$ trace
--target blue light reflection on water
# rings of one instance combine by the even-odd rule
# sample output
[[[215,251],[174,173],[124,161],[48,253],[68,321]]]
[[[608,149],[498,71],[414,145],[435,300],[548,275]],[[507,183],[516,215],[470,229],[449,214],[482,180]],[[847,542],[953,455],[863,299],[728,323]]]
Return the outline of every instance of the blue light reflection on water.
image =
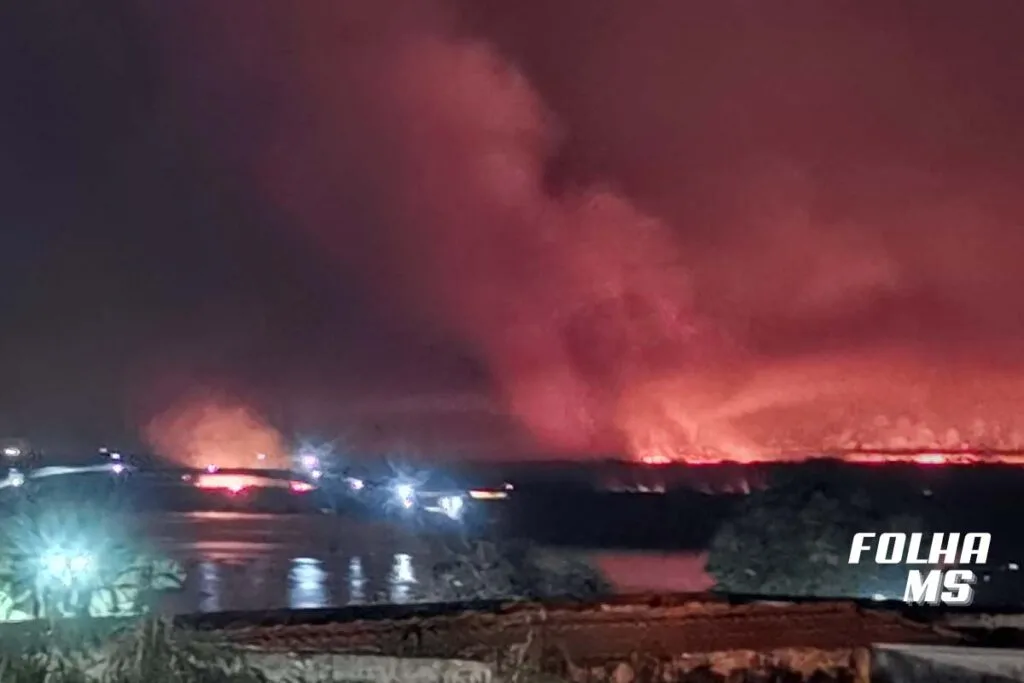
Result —
[[[425,588],[416,577],[426,567],[417,567],[413,556],[404,552],[387,555],[317,558],[313,557],[249,558],[208,556],[191,566],[187,584],[193,588],[172,600],[175,612],[209,612],[274,609],[315,609],[387,601],[397,604],[406,604],[425,600]]]
[[[208,560],[199,563],[197,568],[199,583],[199,602],[198,609],[202,612],[215,612],[222,611],[221,602],[221,587],[220,566],[218,562]]]
[[[291,562],[292,566],[288,577],[289,609],[313,609],[326,607],[330,605],[326,573],[323,569],[320,561],[312,558],[294,558]]]
[[[366,587],[367,581],[363,569],[362,558],[355,556],[349,561],[348,574],[349,603],[354,605],[366,603]]]
[[[239,553],[233,548],[231,552],[194,554],[191,562],[179,555],[189,568],[185,590],[166,596],[165,610],[176,613],[326,608],[375,603],[407,604],[432,600],[439,589],[429,555],[412,553],[327,553],[313,557],[317,553],[262,555]],[[658,553],[600,551],[593,554],[593,560],[618,592],[706,592],[712,583],[704,571],[705,557],[699,553]]]
[[[389,590],[389,602],[396,604],[403,604],[411,601],[417,582],[411,556],[403,553],[393,555],[393,566],[388,580]]]

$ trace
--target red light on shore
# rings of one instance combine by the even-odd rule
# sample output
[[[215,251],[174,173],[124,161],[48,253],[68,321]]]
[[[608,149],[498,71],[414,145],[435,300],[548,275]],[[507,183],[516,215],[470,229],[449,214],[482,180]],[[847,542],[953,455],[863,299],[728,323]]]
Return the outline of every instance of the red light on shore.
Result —
[[[206,474],[198,476],[195,480],[194,485],[199,488],[210,490],[225,490],[233,494],[237,494],[241,493],[254,484],[251,477],[247,477],[243,475]]]

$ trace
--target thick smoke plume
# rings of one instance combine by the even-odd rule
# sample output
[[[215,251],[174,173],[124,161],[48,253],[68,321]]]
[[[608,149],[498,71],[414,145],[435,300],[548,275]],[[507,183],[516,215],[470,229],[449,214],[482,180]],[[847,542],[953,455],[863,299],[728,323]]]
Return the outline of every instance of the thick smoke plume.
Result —
[[[292,465],[287,444],[281,435],[260,416],[243,404],[213,395],[197,395],[173,406],[153,419],[145,428],[145,437],[158,453],[184,467],[200,469],[212,465],[222,468],[256,468],[289,469]]]
[[[363,274],[385,301],[454,336],[484,360],[507,407],[545,446],[584,451],[626,447],[636,455],[696,456],[708,451],[747,461],[785,450],[822,448],[1020,446],[1024,441],[1015,410],[1024,396],[1019,371],[1020,306],[1004,293],[1022,284],[1016,262],[1024,243],[1019,202],[1012,191],[1021,166],[1007,155],[1021,146],[1019,134],[999,143],[974,126],[1005,124],[1004,99],[950,85],[958,74],[941,49],[980,50],[971,41],[949,48],[941,39],[945,14],[920,33],[901,15],[802,2],[771,16],[743,3],[693,5],[689,24],[659,8],[650,22],[598,12],[600,50],[570,41],[584,30],[555,20],[536,32],[566,30],[565,44],[535,50],[496,29],[490,39],[454,33],[440,12],[396,4],[385,13],[361,4],[307,3],[239,10],[248,20],[230,24],[236,38],[208,41],[206,94],[222,88],[258,122],[230,138],[259,185],[345,269]],[[555,104],[548,103],[510,55],[517,47]],[[690,43],[657,32],[658,25],[680,28]],[[701,27],[717,27],[719,44],[697,38]],[[652,53],[677,69],[655,71]]]

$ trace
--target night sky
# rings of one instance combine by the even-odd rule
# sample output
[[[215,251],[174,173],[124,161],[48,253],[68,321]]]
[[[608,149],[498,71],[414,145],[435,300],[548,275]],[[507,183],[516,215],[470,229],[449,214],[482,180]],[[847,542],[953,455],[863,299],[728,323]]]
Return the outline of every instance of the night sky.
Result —
[[[661,1],[547,0],[440,2],[205,0],[34,0],[0,11],[0,194],[4,215],[0,230],[0,435],[26,436],[51,449],[87,449],[103,442],[166,450],[167,417],[216,405],[242,407],[285,435],[451,454],[719,449],[752,458],[765,443],[842,441],[897,422],[926,441],[1024,444],[1016,416],[1024,396],[1024,123],[1024,4],[1014,0]]]

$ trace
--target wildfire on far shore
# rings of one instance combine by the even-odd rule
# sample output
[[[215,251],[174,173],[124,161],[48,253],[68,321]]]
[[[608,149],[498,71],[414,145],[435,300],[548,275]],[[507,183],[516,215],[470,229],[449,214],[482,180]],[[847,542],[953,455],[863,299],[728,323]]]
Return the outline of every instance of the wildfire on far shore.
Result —
[[[926,466],[963,465],[1005,465],[1024,466],[1024,451],[1009,452],[995,451],[965,451],[959,452],[909,451],[858,451],[807,453],[766,453],[763,462],[799,462],[817,459],[832,459],[855,464],[875,465],[894,464],[909,464]],[[742,462],[753,464],[749,461],[740,461],[725,455],[716,456],[707,452],[698,455],[680,454],[669,456],[662,453],[649,453],[638,456],[639,462],[649,465],[667,465],[681,463],[692,465],[710,465]]]
[[[928,362],[919,359],[881,354],[873,357],[831,358],[776,365],[750,373],[750,378],[715,394],[694,392],[688,378],[662,380],[640,387],[620,406],[619,421],[634,459],[651,464],[685,463],[689,464],[787,462],[827,458],[859,463],[910,463],[922,465],[1024,464],[1024,413],[1016,409],[1024,404],[1024,375],[1006,368],[981,369],[965,364]]]

